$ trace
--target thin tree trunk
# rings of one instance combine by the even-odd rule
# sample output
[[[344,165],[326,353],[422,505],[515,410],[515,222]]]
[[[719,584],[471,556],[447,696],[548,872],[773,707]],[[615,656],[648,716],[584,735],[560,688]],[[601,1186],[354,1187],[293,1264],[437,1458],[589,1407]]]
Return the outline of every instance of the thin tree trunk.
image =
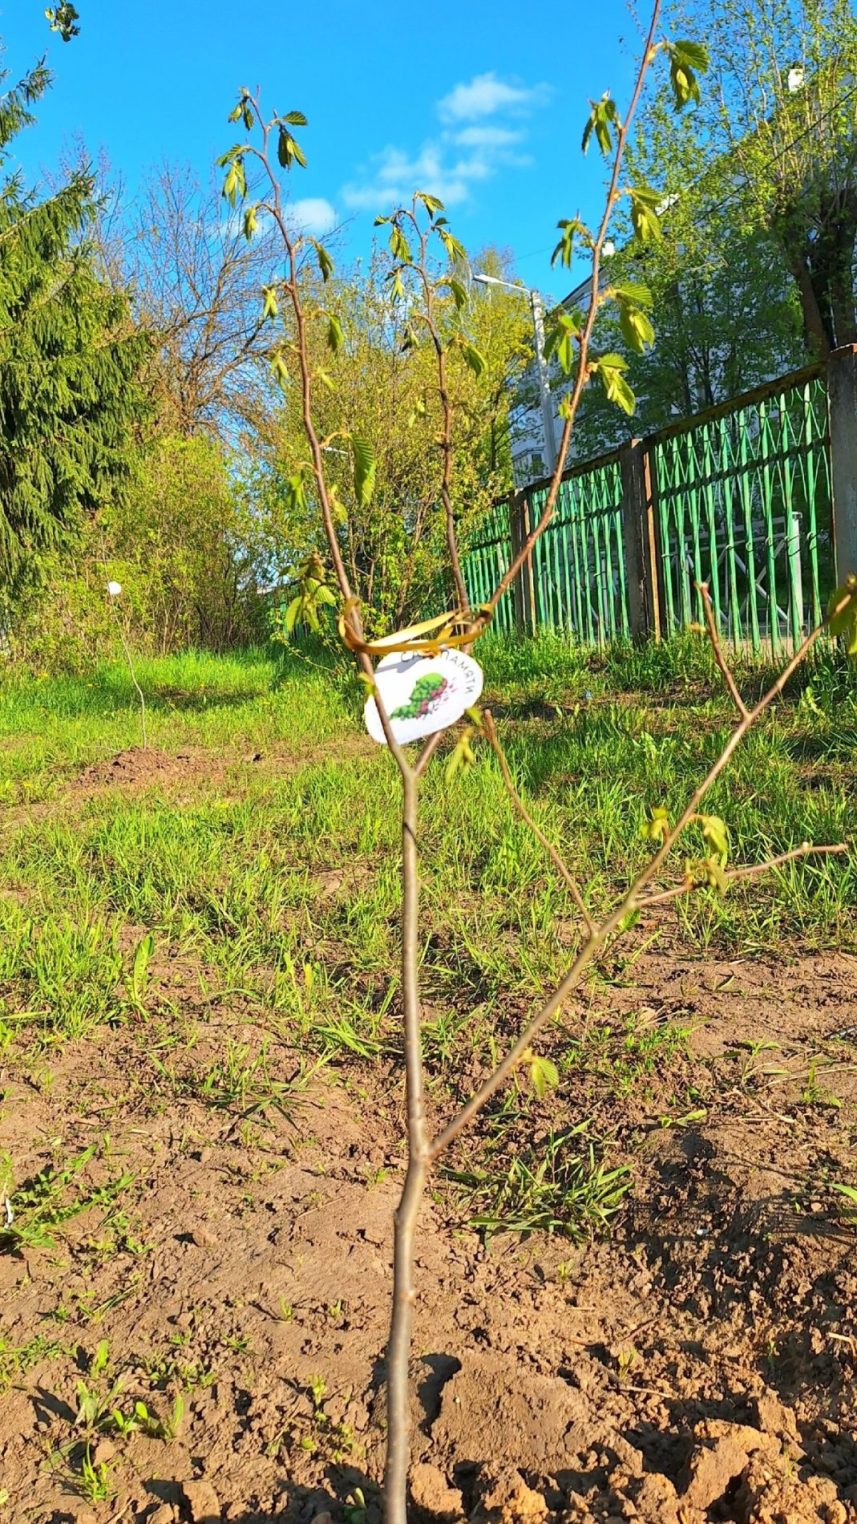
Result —
[[[811,272],[805,257],[791,255],[790,268],[797,285],[800,299],[806,341],[811,353],[818,359],[825,359],[833,346],[833,335],[829,332],[820,307]]]
[[[418,778],[414,772],[402,774],[402,988],[403,992],[408,1140],[408,1163],[402,1195],[395,1215],[393,1308],[387,1354],[387,1399],[388,1433],[385,1485],[385,1524],[407,1524],[407,1478],[410,1446],[409,1360],[415,1291],[413,1281],[413,1252],[414,1238],[428,1170],[428,1142],[425,1122],[418,963],[419,955],[419,892],[417,838],[418,812]]]

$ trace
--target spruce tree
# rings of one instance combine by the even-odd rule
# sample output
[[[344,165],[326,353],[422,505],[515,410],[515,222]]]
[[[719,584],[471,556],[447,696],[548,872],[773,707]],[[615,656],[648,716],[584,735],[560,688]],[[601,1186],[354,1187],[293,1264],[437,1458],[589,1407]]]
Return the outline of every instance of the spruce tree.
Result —
[[[0,587],[5,602],[38,574],[39,556],[71,544],[85,516],[94,513],[129,478],[134,456],[134,426],[146,409],[139,377],[148,342],[132,324],[127,298],[102,280],[86,235],[95,210],[94,183],[88,171],[76,171],[56,193],[44,199],[25,191],[21,175],[9,169],[10,146],[17,134],[33,120],[31,108],[51,82],[42,63],[0,98],[0,243]]]

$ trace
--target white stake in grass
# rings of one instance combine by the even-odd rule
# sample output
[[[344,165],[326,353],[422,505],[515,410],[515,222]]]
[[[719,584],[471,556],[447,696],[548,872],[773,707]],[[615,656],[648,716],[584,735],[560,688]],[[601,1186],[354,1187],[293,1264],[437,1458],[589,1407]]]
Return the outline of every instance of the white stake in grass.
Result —
[[[118,630],[130,676],[139,696],[141,713],[141,723],[142,745],[143,749],[147,749],[146,715],[144,694],[137,679],[131,655],[118,607],[117,601],[122,591],[122,586],[118,581],[108,580],[107,589],[110,601],[116,620]]]

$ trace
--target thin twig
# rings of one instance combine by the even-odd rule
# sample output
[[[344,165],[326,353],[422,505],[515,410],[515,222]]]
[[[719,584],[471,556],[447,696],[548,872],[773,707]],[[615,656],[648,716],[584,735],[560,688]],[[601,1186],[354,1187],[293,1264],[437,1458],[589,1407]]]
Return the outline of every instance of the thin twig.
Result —
[[[828,856],[845,854],[849,850],[847,844],[825,845],[814,845],[804,842],[801,846],[754,865],[745,866],[724,871],[723,877],[726,884],[739,880],[755,878],[788,862],[810,856]],[[641,898],[638,902],[638,909],[643,910],[652,906],[667,903],[690,893],[700,885],[692,879],[686,879],[679,885]]]
[[[414,772],[418,777],[422,775],[443,737],[443,730],[438,730],[427,739],[420,752],[414,767]]]
[[[415,213],[411,211],[410,216],[420,241],[420,264],[416,267],[423,286],[425,301],[423,319],[432,340],[437,363],[438,392],[443,418],[443,430],[440,442],[442,458],[442,475],[440,491],[444,511],[447,546],[458,606],[463,612],[469,609],[469,600],[460,560],[451,487],[453,448],[453,405],[449,390],[446,361],[446,351],[435,318],[435,287],[429,276],[426,259],[428,233],[419,227]]]
[[[482,710],[482,722],[485,735],[497,758],[503,782],[514,808],[545,850],[571,892],[572,897],[589,933],[594,930],[594,924],[589,914],[577,882],[556,848],[541,829],[526,807],[514,784],[505,754],[498,737],[491,710]]]
[[[603,216],[592,249],[592,271],[590,281],[590,302],[583,330],[580,335],[575,383],[567,405],[563,430],[550,486],[542,513],[500,581],[487,606],[493,611],[532,555],[533,549],[553,517],[575,420],[583,390],[589,378],[589,345],[601,299],[599,287],[601,257],[615,203],[619,196],[619,178],[630,126],[638,106],[645,78],[654,55],[654,39],[662,6],[661,0],[654,0],[651,19],[631,101],[625,117],[618,129],[613,165]]]
[[[745,718],[749,712],[739,691],[734,677],[723,653],[707,583],[697,584],[698,590],[702,596],[707,630],[716,663],[721,672],[729,692],[740,715]]]

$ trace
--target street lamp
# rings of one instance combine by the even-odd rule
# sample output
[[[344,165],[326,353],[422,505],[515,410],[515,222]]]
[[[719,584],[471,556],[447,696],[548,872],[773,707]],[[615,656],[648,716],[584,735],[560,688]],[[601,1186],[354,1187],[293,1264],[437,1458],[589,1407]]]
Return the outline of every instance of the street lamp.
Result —
[[[548,475],[553,472],[557,456],[557,447],[554,412],[551,399],[548,368],[545,356],[544,307],[539,291],[479,272],[474,272],[472,279],[480,284],[505,288],[528,296],[534,329],[536,367],[542,418],[546,471]]]

